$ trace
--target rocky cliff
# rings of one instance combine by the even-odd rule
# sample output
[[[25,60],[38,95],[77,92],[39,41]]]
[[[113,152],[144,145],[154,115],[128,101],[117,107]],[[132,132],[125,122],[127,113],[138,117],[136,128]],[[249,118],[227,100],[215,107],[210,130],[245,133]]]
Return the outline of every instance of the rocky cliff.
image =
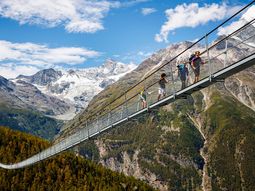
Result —
[[[62,114],[66,112],[70,109],[70,106],[65,102],[55,97],[45,95],[37,88],[33,85],[27,82],[20,80],[14,80],[10,81],[2,77],[0,79],[0,86],[1,90],[0,93],[2,98],[0,102],[3,103],[7,104],[16,108],[28,108],[33,109],[33,110],[42,112],[47,115],[57,115]]]

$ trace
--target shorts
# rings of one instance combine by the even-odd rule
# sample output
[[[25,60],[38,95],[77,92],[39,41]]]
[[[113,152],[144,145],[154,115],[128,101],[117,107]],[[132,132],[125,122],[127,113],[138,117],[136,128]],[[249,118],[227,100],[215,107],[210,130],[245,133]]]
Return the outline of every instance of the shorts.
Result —
[[[166,93],[166,92],[165,88],[159,88],[158,90],[158,94],[161,95],[167,94]]]
[[[196,67],[194,70],[194,72],[195,76],[199,76],[200,74],[200,67]]]

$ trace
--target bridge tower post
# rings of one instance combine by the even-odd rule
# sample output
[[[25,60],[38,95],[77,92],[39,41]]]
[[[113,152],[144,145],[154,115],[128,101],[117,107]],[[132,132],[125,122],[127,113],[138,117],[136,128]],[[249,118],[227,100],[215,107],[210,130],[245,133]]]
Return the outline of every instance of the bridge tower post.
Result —
[[[206,34],[205,37],[206,50],[207,54],[207,58],[209,66],[209,78],[211,83],[212,79],[212,75],[213,69],[211,64],[210,53],[209,55],[209,50],[208,46],[209,48],[208,41],[208,34]]]
[[[227,56],[228,42],[228,37],[225,41],[225,50],[224,55],[225,53],[224,64],[224,69],[226,67],[227,63]]]

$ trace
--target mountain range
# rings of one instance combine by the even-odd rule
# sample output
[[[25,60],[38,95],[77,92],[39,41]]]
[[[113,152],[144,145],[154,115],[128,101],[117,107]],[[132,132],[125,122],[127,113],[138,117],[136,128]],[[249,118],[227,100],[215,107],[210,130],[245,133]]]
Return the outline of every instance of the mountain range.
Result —
[[[116,81],[127,73],[131,71],[136,68],[136,64],[125,64],[108,59],[102,66],[84,69],[76,70],[61,71],[57,71],[53,69],[47,69],[40,71],[35,74],[31,76],[27,76],[21,75],[11,81],[18,83],[21,83],[33,86],[34,89],[38,89],[40,93],[53,98],[60,100],[65,103],[68,107],[68,109],[63,106],[65,105],[58,104],[57,108],[60,107],[64,111],[53,113],[55,118],[69,120],[73,118],[79,111],[87,107],[90,100],[97,94],[105,88]],[[52,104],[52,109],[56,107]],[[47,108],[50,108],[46,105]]]

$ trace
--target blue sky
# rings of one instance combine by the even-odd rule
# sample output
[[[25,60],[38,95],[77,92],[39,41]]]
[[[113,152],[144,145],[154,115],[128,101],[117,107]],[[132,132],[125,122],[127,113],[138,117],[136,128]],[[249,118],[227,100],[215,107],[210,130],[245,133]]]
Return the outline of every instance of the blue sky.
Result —
[[[203,35],[250,1],[243,0],[223,1],[194,1],[156,0],[132,0],[128,1],[88,0],[27,0],[23,2],[19,0],[0,0],[0,75],[7,77],[14,77],[19,74],[32,74],[41,69],[50,67],[61,68],[81,68],[101,65],[108,58],[125,63],[132,62],[138,64],[152,53],[173,43],[189,40],[191,41],[201,37]]]

